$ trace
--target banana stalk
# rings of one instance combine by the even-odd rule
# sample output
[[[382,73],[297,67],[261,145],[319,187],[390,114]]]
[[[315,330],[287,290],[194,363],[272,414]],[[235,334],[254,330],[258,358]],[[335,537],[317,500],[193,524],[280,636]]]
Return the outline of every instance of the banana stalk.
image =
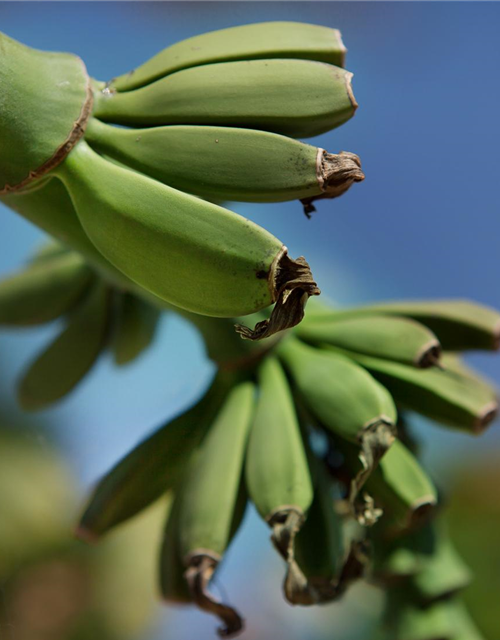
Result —
[[[296,58],[320,61],[343,67],[346,50],[338,30],[316,25],[293,22],[266,22],[228,28],[206,33],[183,40],[168,47],[137,68],[112,80],[108,85],[110,90],[127,91],[138,88],[183,69],[219,62],[242,60],[281,58]]]
[[[331,154],[322,149],[279,135],[263,131],[230,127],[175,125],[137,130],[113,127],[92,118],[87,126],[86,139],[93,148],[110,157],[173,188],[211,200],[255,202],[277,202],[299,199],[308,203],[323,198],[332,198],[342,195],[354,183],[364,179],[358,155],[346,152]]]

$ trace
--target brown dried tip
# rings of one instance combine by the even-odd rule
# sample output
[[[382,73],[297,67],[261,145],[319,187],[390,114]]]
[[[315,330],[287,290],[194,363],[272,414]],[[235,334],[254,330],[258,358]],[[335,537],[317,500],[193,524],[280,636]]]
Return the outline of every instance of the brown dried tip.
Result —
[[[220,637],[229,637],[238,633],[243,630],[243,620],[238,612],[230,606],[219,601],[209,592],[208,587],[211,579],[218,564],[219,560],[214,557],[203,553],[190,555],[188,568],[184,574],[193,600],[198,607],[207,612],[216,615],[223,622],[223,626],[218,628],[217,632]]]
[[[428,368],[434,366],[440,367],[441,346],[437,340],[432,340],[422,348],[415,359],[415,365],[419,368]]]
[[[280,331],[288,329],[300,323],[304,316],[304,309],[309,297],[320,294],[320,290],[314,280],[308,263],[302,256],[293,261],[288,255],[288,250],[284,245],[273,262],[268,275],[269,285],[275,305],[269,318],[256,324],[254,330],[241,325],[235,325],[236,330],[242,338],[255,341],[267,338]]]
[[[283,558],[287,564],[287,569],[283,587],[286,599],[292,604],[310,605],[319,602],[315,591],[311,586],[295,560],[294,551],[295,538],[304,523],[305,517],[301,510],[294,506],[284,506],[271,514],[267,521],[272,530],[271,541],[278,552]]]
[[[318,183],[323,193],[318,195],[307,198],[301,199],[304,209],[304,214],[310,219],[312,213],[316,210],[312,203],[317,200],[335,198],[340,196],[344,193],[351,187],[353,183],[363,181],[365,177],[361,169],[361,162],[359,156],[353,153],[342,151],[338,154],[331,154],[320,148],[317,155],[316,170]]]
[[[499,407],[497,401],[492,401],[486,405],[483,409],[481,413],[476,420],[474,427],[474,434],[480,434],[494,421],[498,414]]]
[[[360,490],[383,456],[394,442],[397,432],[396,426],[389,420],[382,417],[365,426],[359,438],[361,449],[358,457],[362,464],[362,468],[351,481],[347,499],[358,522],[364,526],[373,526],[382,514],[381,510],[375,507],[373,500],[368,494],[364,494],[361,500],[357,500]]]

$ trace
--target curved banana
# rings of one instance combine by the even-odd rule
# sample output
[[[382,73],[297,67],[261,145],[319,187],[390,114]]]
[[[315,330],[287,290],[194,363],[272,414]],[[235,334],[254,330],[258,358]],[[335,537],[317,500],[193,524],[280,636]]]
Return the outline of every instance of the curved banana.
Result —
[[[474,434],[482,433],[495,418],[498,412],[498,401],[495,389],[477,375],[466,374],[464,371],[454,370],[450,367],[443,371],[436,368],[421,370],[401,364],[357,354],[350,354],[356,361],[370,371],[391,393],[398,404],[420,413],[442,424]]]
[[[93,115],[103,121],[140,127],[173,124],[214,125],[259,129],[301,138],[319,135],[343,124],[353,116],[358,106],[351,90],[352,74],[338,67],[320,62],[294,59],[269,59],[218,63],[189,68],[167,76],[134,91],[116,92],[105,89],[95,95]]]
[[[338,30],[326,27],[296,22],[265,22],[240,26],[214,31],[185,39],[170,46],[160,52],[136,69],[114,79],[108,84],[112,90],[125,91],[138,88],[179,70],[211,63],[264,58],[295,58],[316,60],[343,67],[346,50]]]
[[[280,364],[274,357],[268,355],[259,367],[258,374],[259,395],[255,415],[250,433],[245,467],[246,483],[250,497],[260,514],[272,529],[272,542],[287,563],[287,573],[284,584],[285,594],[292,603],[299,595],[304,579],[294,560],[294,537],[301,527],[313,499],[313,488],[303,441],[290,388]]]
[[[498,350],[500,346],[500,313],[492,308],[468,300],[454,299],[442,300],[403,301],[380,303],[330,313],[336,318],[380,314],[401,316],[411,318],[429,327],[437,336],[444,350],[456,351],[474,349]]]
[[[394,618],[392,626],[393,634],[389,633],[388,637],[395,640],[455,640],[455,625],[452,613],[454,608],[452,602],[448,601],[437,602],[429,607],[423,608],[412,602],[410,593],[405,596],[398,594],[393,605],[394,611]]]
[[[156,181],[107,161],[91,150],[86,143],[80,142],[56,171],[68,188],[84,230],[100,252],[129,278],[161,298],[184,309],[206,315],[228,317],[249,314],[277,302],[269,320],[259,324],[254,331],[242,329],[242,335],[250,339],[259,339],[300,322],[307,296],[320,293],[304,259],[291,261],[283,244],[264,229],[234,213],[161,184]]]
[[[298,199],[307,200],[336,197],[348,190],[351,185],[364,179],[358,156],[345,152],[336,155],[281,135],[257,130],[231,127],[176,125],[137,130],[109,126],[92,117],[86,131],[86,139],[93,148],[171,187],[209,199],[254,202],[277,202]]]
[[[464,589],[471,583],[472,573],[456,550],[443,526],[433,526],[429,525],[424,532],[420,534],[424,539],[419,548],[421,559],[421,565],[419,571],[412,577],[411,582],[421,602],[428,604],[439,599],[444,599]]]
[[[72,310],[83,296],[95,278],[82,257],[75,253],[59,253],[61,254],[44,257],[43,262],[40,257],[34,262],[15,274],[0,281],[0,324],[6,325],[23,326],[40,324],[51,321]]]
[[[219,635],[229,635],[242,629],[242,619],[233,608],[216,600],[208,590],[208,585],[234,532],[234,515],[241,487],[243,463],[249,431],[254,409],[255,386],[249,382],[241,382],[233,387],[211,427],[196,453],[182,489],[182,500],[179,517],[179,548],[186,568],[185,577],[188,582],[193,600],[202,609],[217,615],[225,625],[219,630]]]
[[[333,493],[331,489],[331,485],[323,469],[317,464],[316,483],[314,493],[314,499],[307,514],[307,519],[295,538],[295,559],[306,581],[300,592],[297,588],[291,592],[285,588],[285,594],[288,600],[293,604],[309,605],[323,603],[333,600],[340,594],[339,583],[341,570],[346,556],[341,516],[335,510]]]
[[[393,401],[387,390],[362,368],[350,359],[332,351],[322,351],[309,346],[290,336],[277,347],[277,354],[284,362],[306,405],[312,414],[328,429],[342,438],[358,445],[362,469],[353,480],[349,493],[349,500],[354,507],[354,501],[361,487],[395,439],[397,414]]]
[[[302,340],[317,344],[325,343],[341,348],[347,352],[354,352],[390,360],[421,368],[425,368],[436,364],[439,360],[441,349],[439,342],[435,335],[423,325],[415,321],[408,319],[388,316],[370,315],[343,319],[341,314],[340,320],[334,317],[316,318],[312,321],[305,321],[298,327],[296,333]]]
[[[98,483],[80,520],[76,533],[79,538],[93,542],[112,528],[134,516],[148,506],[162,495],[176,486],[184,471],[188,460],[206,432],[224,399],[233,379],[231,374],[219,373],[204,396],[193,406],[168,422],[143,441],[116,464]]]
[[[184,576],[184,565],[180,554],[179,545],[179,524],[180,500],[177,494],[173,499],[167,518],[160,551],[159,570],[159,585],[163,600],[167,603],[182,604],[187,604],[192,603],[192,599],[187,582]]]
[[[124,365],[134,360],[150,345],[154,338],[160,314],[159,310],[136,296],[125,292],[120,297],[118,304],[118,313],[112,345],[115,363],[119,365]]]
[[[32,363],[20,382],[18,388],[18,401],[23,408],[30,411],[42,409],[69,393],[78,383],[92,366],[104,347],[109,325],[109,314],[110,310],[109,299],[110,293],[107,285],[99,282],[91,288],[85,299],[69,318],[67,326],[49,347]]]

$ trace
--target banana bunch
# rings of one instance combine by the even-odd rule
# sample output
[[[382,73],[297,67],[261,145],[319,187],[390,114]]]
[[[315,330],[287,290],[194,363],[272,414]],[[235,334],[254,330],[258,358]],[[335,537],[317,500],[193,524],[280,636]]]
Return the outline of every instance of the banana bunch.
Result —
[[[372,572],[370,578],[373,583],[383,587],[387,592],[386,606],[382,627],[386,638],[397,640],[481,640],[482,636],[472,620],[460,598],[460,592],[468,586],[472,578],[470,571],[456,551],[443,524],[439,519],[412,533],[396,537],[385,528],[376,533],[375,554]]]
[[[335,154],[297,140],[329,131],[351,119],[357,107],[351,88],[351,74],[343,69],[345,48],[336,29],[291,22],[274,22],[237,27],[200,35],[170,46],[134,71],[105,84],[89,77],[83,64],[76,56],[35,51],[1,34],[0,82],[3,88],[0,146],[10,152],[0,161],[0,200],[116,276],[131,282],[166,303],[194,313],[218,317],[246,316],[274,304],[274,313],[253,330],[242,328],[240,334],[251,341],[261,339],[301,322],[307,298],[320,293],[305,258],[290,259],[286,245],[258,225],[214,203],[223,201],[272,202],[300,199],[309,214],[316,199],[337,197],[364,178],[357,155],[345,151]]]
[[[239,632],[244,622],[234,605],[220,601],[210,592],[210,583],[242,521],[246,503],[250,500],[271,531],[271,542],[285,563],[284,596],[291,604],[309,606],[339,600],[352,582],[372,572],[378,581],[411,570],[412,587],[408,592],[408,619],[426,614],[435,600],[439,601],[466,584],[469,577],[442,533],[432,523],[440,502],[435,484],[418,461],[416,449],[400,415],[410,408],[452,427],[474,434],[482,431],[493,419],[498,407],[494,387],[467,368],[455,352],[442,352],[441,341],[455,349],[497,348],[499,312],[461,300],[430,303],[393,303],[399,314],[361,309],[338,311],[318,306],[300,325],[271,348],[230,364],[219,359],[219,371],[206,394],[197,404],[164,425],[130,452],[98,483],[82,515],[76,534],[93,542],[167,493],[172,500],[160,553],[159,585],[165,601],[197,605],[221,618],[220,636]],[[406,547],[415,540],[426,549],[410,553]],[[455,601],[445,616],[453,610],[465,620],[466,614]],[[426,550],[429,536],[437,541],[430,552]],[[420,599],[411,599],[412,588],[418,590]]]
[[[91,369],[101,353],[108,348],[112,351],[115,363],[120,366],[133,362],[153,341],[161,311],[135,295],[111,286],[77,253],[66,249],[64,245],[54,242],[43,247],[23,269],[0,282],[0,326],[29,327],[64,318],[64,324],[57,336],[30,364],[18,385],[18,401],[25,410],[40,410],[59,400],[70,392]]]

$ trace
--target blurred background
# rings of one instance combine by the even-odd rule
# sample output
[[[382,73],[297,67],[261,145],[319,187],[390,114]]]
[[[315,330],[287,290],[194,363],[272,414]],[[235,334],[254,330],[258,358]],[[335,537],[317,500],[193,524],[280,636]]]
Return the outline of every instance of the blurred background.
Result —
[[[500,309],[499,267],[500,201],[498,187],[500,124],[498,117],[500,46],[498,37],[499,3],[229,2],[25,3],[1,2],[0,9],[1,31],[35,48],[75,52],[83,58],[91,75],[102,81],[128,71],[173,42],[207,31],[259,21],[296,20],[340,28],[348,51],[346,67],[354,73],[353,89],[360,107],[355,117],[340,129],[313,140],[331,152],[347,150],[360,154],[367,179],[338,200],[321,202],[308,222],[299,203],[264,205],[235,204],[232,209],[260,223],[285,242],[293,255],[305,255],[324,294],[340,305],[393,298],[466,297]],[[161,608],[155,601],[155,549],[161,515],[157,510],[110,536],[105,545],[90,550],[71,540],[71,528],[86,494],[98,477],[148,432],[197,397],[212,373],[195,330],[172,314],[165,317],[154,346],[134,364],[119,370],[105,357],[70,397],[49,410],[24,416],[15,404],[15,380],[56,328],[0,331],[0,436],[4,453],[0,453],[0,511],[7,514],[5,556],[17,564],[14,583],[2,586],[0,596],[0,637],[10,640],[158,639],[214,638],[215,621],[191,609]],[[497,423],[478,440],[414,419],[415,434],[422,438],[426,460],[439,485],[452,495],[450,513],[459,548],[478,576],[465,594],[484,633],[499,637],[493,614],[500,592],[500,558],[497,549],[500,518],[500,431]],[[313,611],[289,608],[282,599],[280,588],[283,568],[268,542],[268,529],[249,511],[243,528],[231,548],[219,577],[220,585],[248,620],[245,638],[368,638],[381,603],[380,593],[361,584],[341,604]],[[43,239],[43,234],[0,204],[0,276],[20,266]],[[500,357],[472,354],[468,360],[500,385]],[[38,614],[33,605],[41,595],[59,605],[60,616],[44,616],[51,607],[42,600]],[[72,636],[64,629],[77,618],[82,622]]]

